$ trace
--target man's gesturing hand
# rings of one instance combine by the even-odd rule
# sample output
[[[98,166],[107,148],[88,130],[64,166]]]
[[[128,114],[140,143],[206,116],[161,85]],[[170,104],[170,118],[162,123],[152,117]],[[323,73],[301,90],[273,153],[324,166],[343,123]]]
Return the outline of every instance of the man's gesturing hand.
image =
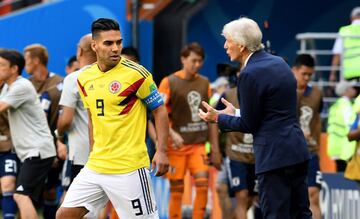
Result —
[[[236,108],[229,102],[223,98],[221,98],[222,103],[226,106],[226,108],[222,110],[218,111],[216,110],[206,102],[202,101],[202,105],[206,108],[207,112],[205,112],[201,109],[199,109],[199,115],[204,121],[209,122],[217,122],[218,115],[220,114],[224,114],[234,116],[235,114]]]
[[[202,101],[202,105],[206,108],[207,112],[204,112],[200,107],[199,110],[199,114],[200,118],[207,122],[211,122],[213,123],[217,122],[218,115],[218,111],[214,109],[214,108],[204,101]]]
[[[236,116],[235,115],[236,108],[232,105],[234,104],[232,104],[225,99],[223,98],[221,98],[221,102],[227,107],[224,109],[219,111],[219,114],[224,114],[232,116]]]

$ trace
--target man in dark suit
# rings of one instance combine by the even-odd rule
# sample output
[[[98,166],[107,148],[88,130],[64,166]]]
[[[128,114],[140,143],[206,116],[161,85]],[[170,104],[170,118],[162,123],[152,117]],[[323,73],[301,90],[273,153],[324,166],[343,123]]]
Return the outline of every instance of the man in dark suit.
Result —
[[[234,108],[232,104],[223,99],[221,100],[227,107],[221,111],[217,111],[203,101],[207,113],[200,110],[199,114],[202,119],[209,122],[217,122],[220,129],[224,132],[236,131],[254,134],[255,170],[258,177],[260,201],[264,219],[303,219],[311,218],[311,212],[309,208],[307,178],[307,169],[309,154],[304,136],[298,122],[296,106],[297,102],[296,89],[297,84],[291,70],[282,58],[271,55],[265,52],[261,43],[262,34],[256,22],[247,18],[241,18],[224,25],[223,34],[226,39],[224,47],[232,62],[237,61],[243,64],[237,87],[240,94],[239,100],[241,107],[241,111]]]

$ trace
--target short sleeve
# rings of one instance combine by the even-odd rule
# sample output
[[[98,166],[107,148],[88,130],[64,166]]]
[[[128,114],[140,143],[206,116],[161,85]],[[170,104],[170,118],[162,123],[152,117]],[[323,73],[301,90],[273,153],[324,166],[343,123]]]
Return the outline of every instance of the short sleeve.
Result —
[[[150,110],[154,110],[155,109],[161,105],[165,104],[164,103],[163,99],[160,94],[155,83],[152,78],[152,75],[150,75],[144,79],[144,81],[139,88],[137,92],[137,96],[141,99],[143,100],[146,105]]]
[[[163,78],[159,86],[159,91],[161,95],[162,96],[165,103],[166,108],[167,108],[168,113],[171,113],[170,100],[171,92],[169,83],[169,79],[170,78],[167,77]]]
[[[68,77],[72,75],[69,75],[69,76],[65,78],[63,85],[63,89],[59,103],[59,105],[65,106],[73,108],[76,108],[77,98],[78,89],[76,88],[75,81],[76,79],[73,77]],[[74,74],[73,72],[72,74]]]
[[[342,43],[343,45],[341,37],[337,37],[332,50],[333,54],[342,54],[343,48],[341,47],[343,47]]]
[[[170,90],[169,81],[168,77],[165,77],[161,82],[159,86],[159,91],[163,98],[166,105],[169,103],[170,97]]]
[[[31,100],[33,91],[31,90],[32,86],[29,82],[29,84],[21,83],[13,83],[12,86],[10,86],[9,90],[2,96],[0,100],[9,104],[12,108],[16,109],[17,108],[21,105],[27,101]]]

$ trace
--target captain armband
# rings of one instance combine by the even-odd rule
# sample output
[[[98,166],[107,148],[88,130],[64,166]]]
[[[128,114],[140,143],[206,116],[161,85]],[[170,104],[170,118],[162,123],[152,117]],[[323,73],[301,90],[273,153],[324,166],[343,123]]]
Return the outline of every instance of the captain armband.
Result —
[[[158,91],[159,90],[153,90],[145,99],[144,97],[144,101],[148,109],[153,110],[160,106],[161,105],[165,104],[164,103],[163,99]]]

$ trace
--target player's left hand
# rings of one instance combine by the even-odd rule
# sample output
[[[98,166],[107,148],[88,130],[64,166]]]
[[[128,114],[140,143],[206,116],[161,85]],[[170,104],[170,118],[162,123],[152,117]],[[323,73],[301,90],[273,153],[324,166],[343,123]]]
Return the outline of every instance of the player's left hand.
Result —
[[[156,168],[155,176],[161,176],[168,172],[169,164],[168,158],[166,153],[165,151],[157,150],[153,158],[152,163],[151,172],[153,172]]]

